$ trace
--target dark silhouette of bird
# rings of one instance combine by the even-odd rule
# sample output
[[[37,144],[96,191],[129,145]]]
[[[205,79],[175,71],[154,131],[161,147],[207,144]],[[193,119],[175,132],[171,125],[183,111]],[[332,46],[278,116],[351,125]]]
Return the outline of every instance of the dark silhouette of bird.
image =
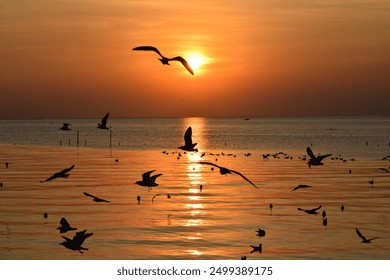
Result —
[[[266,234],[265,230],[259,228],[255,231],[257,232],[257,236],[262,237],[266,235]]]
[[[340,208],[342,212],[343,212],[345,208],[343,204],[341,207],[342,208]]]
[[[102,129],[110,129],[107,126],[107,122],[109,115],[109,113],[108,113],[102,118],[101,123],[96,124],[98,125],[97,128]]]
[[[322,206],[321,204],[319,207],[311,209],[307,209],[297,208],[299,211],[303,211],[308,214],[312,214],[316,215],[320,213],[316,211],[319,210]]]
[[[362,234],[358,229],[357,227],[356,230],[355,228],[357,235],[363,240],[360,242],[365,243],[371,243],[371,241],[378,238],[379,237],[373,237],[375,238],[368,239],[362,235]]]
[[[207,162],[199,162],[200,164],[211,165],[216,167],[219,168],[220,172],[221,175],[232,174],[232,173],[236,174],[240,176],[248,182],[253,186],[257,188],[258,188],[257,186],[242,174],[241,173],[231,169],[229,169],[225,167],[220,166],[213,163]]]
[[[272,214],[272,210],[274,206],[273,205],[272,203],[269,204],[270,214]]]
[[[43,215],[44,219],[47,219],[48,217],[48,213],[46,211]]]
[[[63,178],[67,179],[70,175],[68,174],[75,166],[76,165],[72,165],[72,166],[63,170],[59,172],[55,173],[51,176],[45,180],[44,181],[40,181],[40,182],[44,182],[53,180],[57,178]]]
[[[170,61],[177,61],[181,62],[186,69],[193,75],[194,75],[194,73],[192,69],[186,60],[180,56],[177,56],[172,58],[168,58],[162,55],[158,49],[152,46],[139,46],[132,49],[136,51],[142,50],[140,51],[153,51],[157,53],[157,54],[161,56],[159,59],[163,65],[170,65],[169,62]]]
[[[63,123],[63,126],[59,129],[64,130],[72,130],[68,127],[72,125],[69,123]]]
[[[104,199],[102,199],[98,197],[97,197],[86,192],[84,192],[84,195],[89,197],[93,198],[93,201],[98,202],[111,202]]]
[[[327,226],[328,225],[328,221],[326,217],[324,218],[323,219],[323,226]]]
[[[152,204],[154,201],[155,197],[162,195],[164,194],[160,193],[155,195],[154,195],[152,199]],[[166,195],[169,200],[171,197],[171,196],[172,195],[168,194]]]
[[[312,187],[309,185],[301,184],[299,185],[292,190],[293,191],[303,188],[308,188]]]
[[[151,176],[150,176],[152,172],[156,171],[155,170],[151,170],[151,171],[146,172],[142,174],[142,181],[136,181],[136,185],[137,184],[141,186],[148,187],[148,191],[149,191],[153,188],[151,187],[156,187],[159,185],[154,181],[160,176],[164,174],[158,174]]]
[[[255,252],[263,253],[262,252],[262,244],[259,244],[259,246],[255,246],[251,245],[249,246],[252,247],[253,250],[250,252],[251,254]]]
[[[323,210],[322,215],[323,218],[327,217],[326,216],[326,212],[327,211]]]
[[[333,154],[328,154],[315,156],[310,148],[311,147],[307,147],[306,151],[310,158],[308,162],[309,167],[310,169],[312,165],[314,166],[323,165],[322,160],[327,157],[331,156]]]
[[[67,220],[63,217],[62,219],[61,217],[60,224],[62,225],[56,228],[61,231],[59,232],[61,233],[65,233],[69,231],[76,230],[77,230],[77,228],[71,227]]]
[[[192,138],[192,128],[190,127],[188,127],[184,135],[184,146],[180,146],[179,149],[181,149],[185,151],[193,151],[197,152],[199,150],[194,147],[198,144],[197,143],[193,143]]]
[[[369,185],[370,183],[373,188],[374,184],[374,179],[372,179],[368,181],[369,183]]]
[[[93,235],[93,233],[86,233],[86,230],[83,231],[75,233],[77,234],[73,237],[73,239],[68,238],[68,237],[63,236],[61,237],[65,239],[65,241],[59,244],[62,245],[67,248],[71,250],[76,250],[83,254],[82,250],[88,250],[88,248],[85,248],[81,246],[85,240],[89,237]]]

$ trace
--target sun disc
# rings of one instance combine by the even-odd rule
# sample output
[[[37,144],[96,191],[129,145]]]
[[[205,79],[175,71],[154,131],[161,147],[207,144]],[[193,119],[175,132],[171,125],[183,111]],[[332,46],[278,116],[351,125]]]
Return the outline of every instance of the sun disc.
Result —
[[[189,64],[194,71],[199,69],[205,62],[205,58],[203,56],[196,54],[190,54],[187,58],[187,60]]]

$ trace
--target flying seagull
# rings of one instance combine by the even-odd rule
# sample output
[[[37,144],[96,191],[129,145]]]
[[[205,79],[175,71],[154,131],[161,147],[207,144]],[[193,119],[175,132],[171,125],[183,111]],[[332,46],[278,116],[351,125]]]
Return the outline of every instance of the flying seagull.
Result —
[[[163,56],[158,49],[152,46],[138,46],[140,47],[136,47],[132,49],[136,51],[138,50],[145,51],[153,51],[157,53],[157,54],[161,56],[159,59],[163,65],[170,65],[169,62],[170,61],[177,61],[181,62],[186,69],[193,75],[195,74],[186,60],[180,56],[169,58]]]
[[[316,211],[319,210],[322,206],[321,204],[319,207],[311,209],[307,209],[297,208],[299,211],[303,211],[308,214],[312,214],[317,215],[319,212]]]
[[[68,127],[72,125],[69,123],[63,123],[63,126],[59,129],[64,130],[72,130]]]
[[[93,201],[98,202],[111,202],[104,199],[99,198],[90,194],[86,192],[84,192],[84,195],[89,197],[93,198]]]
[[[252,185],[257,188],[259,188],[241,173],[234,170],[229,169],[215,164],[214,163],[206,162],[198,162],[201,164],[211,165],[216,167],[220,169],[220,173],[221,175],[230,174],[234,173],[240,176]]]
[[[194,147],[198,144],[192,142],[192,128],[190,127],[188,127],[184,135],[184,146],[181,146],[178,148],[187,151],[193,151],[197,152],[199,150]]]
[[[356,231],[357,235],[363,240],[360,242],[365,243],[371,243],[371,241],[378,238],[379,237],[373,237],[375,238],[368,239],[362,235],[360,231],[359,232],[358,228],[356,228]]]
[[[266,235],[266,234],[265,230],[259,228],[255,231],[257,232],[257,236],[262,237]]]
[[[72,165],[72,166],[63,170],[59,172],[55,173],[51,176],[45,180],[44,181],[40,181],[40,182],[44,182],[56,179],[57,178],[63,178],[67,179],[69,176],[68,172],[69,172],[73,169],[75,165]]]
[[[102,119],[100,124],[99,122],[97,128],[102,129],[110,129],[107,126],[107,122],[109,115],[109,113],[107,113]]]
[[[292,190],[293,191],[303,188],[308,188],[312,186],[301,184],[299,185]]]
[[[84,253],[80,250],[88,250],[88,248],[85,248],[81,246],[85,240],[86,239],[94,234],[92,233],[86,233],[86,230],[83,231],[75,233],[77,234],[73,237],[73,239],[68,238],[68,237],[63,236],[61,237],[65,239],[65,241],[59,244],[62,245],[67,248],[71,250],[77,250],[82,254]]]
[[[72,230],[77,230],[77,228],[75,228],[71,227],[67,220],[63,217],[64,218],[61,218],[60,222],[61,226],[56,228],[61,231],[59,232],[61,233],[65,233]]]
[[[327,157],[331,156],[333,154],[328,154],[315,156],[310,148],[311,147],[307,147],[306,151],[310,158],[308,162],[309,167],[310,169],[312,165],[315,166],[319,165],[323,165],[322,160]]]
[[[151,170],[151,171],[146,172],[142,174],[142,181],[136,181],[136,185],[137,183],[138,185],[148,187],[148,191],[149,191],[153,188],[151,187],[156,187],[159,185],[154,181],[160,176],[164,174],[158,174],[151,176],[150,176],[152,172],[156,171],[155,170]]]

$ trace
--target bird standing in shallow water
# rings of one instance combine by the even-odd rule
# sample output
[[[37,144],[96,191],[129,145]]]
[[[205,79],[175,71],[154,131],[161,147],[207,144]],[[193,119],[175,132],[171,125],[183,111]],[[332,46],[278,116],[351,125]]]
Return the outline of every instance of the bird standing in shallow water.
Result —
[[[161,57],[159,59],[163,65],[170,65],[169,62],[170,61],[177,61],[181,62],[186,69],[193,75],[194,75],[194,73],[192,69],[186,60],[180,56],[175,57],[171,58],[168,58],[162,55],[158,49],[152,46],[141,46],[133,48],[133,50],[138,51],[138,50],[145,51],[153,51],[160,55]]]

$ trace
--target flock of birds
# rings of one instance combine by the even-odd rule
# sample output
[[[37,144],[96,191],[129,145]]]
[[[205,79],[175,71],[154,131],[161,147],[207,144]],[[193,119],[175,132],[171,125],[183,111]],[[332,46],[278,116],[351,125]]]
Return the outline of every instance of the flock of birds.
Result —
[[[89,250],[82,246],[85,240],[89,237],[93,235],[93,233],[86,233],[86,229],[75,234],[72,239],[65,236],[62,236],[65,240],[61,245],[68,249],[79,251],[81,254],[83,250]],[[216,164],[208,161],[197,161],[198,164],[210,166],[211,170],[218,169],[221,175],[234,174],[239,176],[253,187],[258,188],[251,180],[241,173],[235,170],[225,167]],[[142,179],[134,183],[140,186],[145,187],[150,191],[159,185],[156,181],[163,173],[151,174],[157,170],[150,170],[141,175]],[[184,145],[177,148],[185,152],[198,152],[197,143],[194,143],[192,139],[192,128],[188,127],[184,135]],[[331,154],[320,155],[316,156],[309,146],[306,150],[308,158],[307,163],[309,167],[323,165],[323,160],[331,156]],[[40,182],[46,182],[61,178],[67,179],[75,166],[73,165],[55,173]],[[63,217],[60,222],[60,225],[57,229],[62,233],[78,229],[71,227],[67,220]],[[318,215],[322,205],[311,209],[298,208],[296,209],[310,215]],[[109,201],[86,192],[84,192],[84,195],[91,198],[95,202],[109,203]],[[108,129],[107,124],[109,113],[107,113],[98,125],[98,129]],[[356,228],[357,235],[362,239],[362,243],[368,243],[379,237],[367,238]],[[250,245],[252,249],[251,253],[257,252],[262,253],[262,246],[261,242],[258,246]],[[310,185],[301,184],[292,189],[292,191],[296,191],[300,189],[310,188]],[[326,212],[322,210],[323,225],[327,227],[327,221]],[[265,236],[265,230],[259,228],[257,231],[257,236],[261,237]],[[164,195],[161,193],[156,193],[152,199],[152,203],[157,196]],[[71,126],[69,123],[64,123],[64,125],[61,129]],[[262,156],[265,160],[271,154],[267,154]],[[272,202],[269,206],[271,214],[273,207]],[[289,156],[283,153],[278,153],[277,155],[283,154],[287,159]],[[171,198],[171,194],[165,194],[167,198]],[[137,198],[139,204],[141,199],[139,195]],[[344,205],[341,206],[341,211],[344,211]],[[47,218],[48,214],[44,212],[44,217]],[[241,258],[246,260],[246,255]],[[251,156],[249,152],[246,156]],[[201,157],[205,156],[203,153]],[[234,156],[236,155],[228,154]]]

